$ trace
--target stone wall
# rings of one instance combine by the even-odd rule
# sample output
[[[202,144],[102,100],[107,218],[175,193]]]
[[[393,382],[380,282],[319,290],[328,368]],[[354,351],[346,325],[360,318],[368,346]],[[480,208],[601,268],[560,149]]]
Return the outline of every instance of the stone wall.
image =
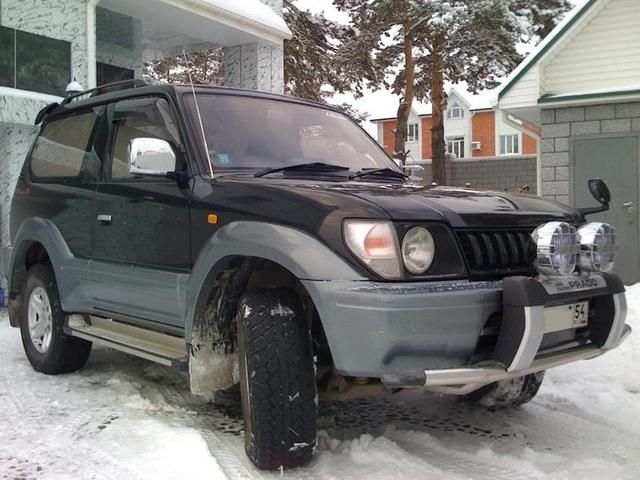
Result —
[[[3,0],[0,5],[2,22],[3,26],[45,36],[51,38],[71,42],[71,70],[70,81],[73,76],[83,85],[87,85],[88,70],[87,63],[86,19],[87,15],[86,0]]]
[[[542,109],[543,138],[541,144],[542,184],[542,195],[568,204],[570,200],[570,146],[572,139],[582,136],[602,135],[640,131],[640,102],[633,103],[609,104],[591,106],[551,109]]]
[[[472,187],[500,191],[510,191],[514,192],[522,189],[525,185],[529,185],[529,193],[536,194],[536,156],[499,156],[493,157],[458,159],[449,159],[446,164],[447,178],[447,185],[461,187],[469,183]],[[420,165],[424,170],[414,172],[421,182],[431,183],[432,179],[431,172],[431,161],[422,161],[420,162],[411,162],[411,165]]]
[[[31,92],[26,92],[8,88],[0,87],[0,124],[7,123],[12,123],[28,125],[33,125],[38,112],[48,104],[62,101],[61,97],[57,97],[48,95]],[[0,156],[3,154],[0,149]]]

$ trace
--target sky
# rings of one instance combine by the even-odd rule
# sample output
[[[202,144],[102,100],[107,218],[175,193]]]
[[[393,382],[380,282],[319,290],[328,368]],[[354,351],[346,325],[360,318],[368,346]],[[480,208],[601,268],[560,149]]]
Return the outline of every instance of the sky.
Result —
[[[332,99],[333,103],[339,104],[345,102],[352,104],[358,111],[367,113],[370,119],[389,117],[394,116],[398,106],[399,98],[389,92],[380,90],[376,91],[367,90],[362,98],[356,99],[350,94],[335,95]],[[348,23],[348,15],[337,10],[333,4],[332,0],[296,0],[295,3],[297,7],[303,10],[308,10],[314,13],[322,13],[328,18],[337,22]],[[362,125],[374,138],[377,136],[377,128],[375,124],[368,121]],[[577,6],[581,5],[587,0],[573,0],[572,3]],[[529,51],[533,46],[522,45],[523,53]],[[480,95],[485,96],[491,96],[491,92],[481,92]]]

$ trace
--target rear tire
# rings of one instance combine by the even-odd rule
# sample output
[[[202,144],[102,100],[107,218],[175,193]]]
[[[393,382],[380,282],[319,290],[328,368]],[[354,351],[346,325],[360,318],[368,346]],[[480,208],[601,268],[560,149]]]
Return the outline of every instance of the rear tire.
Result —
[[[491,409],[502,409],[516,407],[524,404],[532,400],[538,392],[543,381],[545,372],[543,371],[511,379],[494,382],[464,396],[463,400],[476,403],[483,407]]]
[[[292,291],[285,289],[261,289],[246,293],[239,302],[238,317],[240,368],[240,380],[243,414],[245,422],[245,449],[248,456],[259,469],[272,470],[301,466],[311,461],[316,443],[317,425],[316,385],[311,337],[300,300]]]
[[[67,315],[62,309],[55,277],[49,264],[36,264],[28,272],[23,293],[24,302],[22,316],[20,323],[22,342],[27,357],[30,363],[35,370],[45,374],[54,375],[74,372],[86,365],[93,343],[66,335],[63,330],[65,320]]]

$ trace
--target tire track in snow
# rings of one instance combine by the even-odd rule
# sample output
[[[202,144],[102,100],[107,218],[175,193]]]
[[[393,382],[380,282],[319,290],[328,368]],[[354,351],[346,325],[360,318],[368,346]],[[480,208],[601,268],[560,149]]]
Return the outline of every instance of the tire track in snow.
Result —
[[[521,470],[506,466],[479,460],[475,454],[462,452],[450,447],[445,446],[431,439],[426,439],[418,432],[400,432],[389,435],[391,439],[410,454],[426,458],[428,462],[444,471],[479,480],[514,479],[524,480],[541,478],[542,477]],[[425,441],[429,443],[425,449]]]
[[[228,478],[239,479],[260,479],[265,478],[253,465],[246,456],[242,436],[232,433],[220,433],[219,428],[221,423],[232,425],[231,431],[242,428],[242,423],[236,418],[230,418],[214,404],[205,402],[190,394],[188,385],[184,379],[178,379],[174,377],[171,382],[162,384],[160,392],[165,399],[172,405],[182,405],[192,412],[182,417],[185,421],[199,432],[206,442],[211,452]]]
[[[140,477],[122,466],[115,464],[112,458],[86,445],[79,455],[70,455],[78,433],[84,425],[89,425],[96,412],[85,412],[77,409],[73,402],[64,402],[64,397],[58,400],[54,400],[44,395],[36,388],[31,388],[31,381],[48,383],[63,382],[62,386],[68,385],[67,380],[70,376],[47,377],[32,370],[25,357],[17,356],[14,349],[0,348],[0,379],[9,402],[3,404],[0,410],[0,422],[4,441],[0,442],[0,472],[8,478],[30,477],[37,478],[46,475],[57,475],[61,476],[75,474],[87,478],[119,479],[122,473],[110,475],[109,471],[115,469],[121,472],[124,470],[128,478],[136,479]],[[19,334],[18,329],[13,332]]]

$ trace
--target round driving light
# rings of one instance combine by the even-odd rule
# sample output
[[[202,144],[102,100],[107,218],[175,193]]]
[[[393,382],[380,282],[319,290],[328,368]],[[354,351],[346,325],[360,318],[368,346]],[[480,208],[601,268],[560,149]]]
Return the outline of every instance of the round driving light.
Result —
[[[435,246],[433,238],[431,234],[426,228],[420,227],[412,227],[405,235],[402,244],[402,256],[403,262],[408,271],[415,275],[420,275],[427,271],[431,265],[433,261],[435,253]]]
[[[534,264],[538,272],[545,275],[566,275],[572,273],[575,269],[577,260],[577,256],[580,251],[580,246],[577,241],[576,228],[569,224],[564,222],[550,222],[540,226],[532,233],[532,237],[536,245],[537,256]]]
[[[579,257],[579,265],[581,270],[591,272],[598,271],[607,272],[613,269],[615,253],[619,248],[616,242],[616,235],[614,227],[606,223],[597,222],[593,222],[579,228],[577,234],[578,241],[581,245],[581,251]]]

